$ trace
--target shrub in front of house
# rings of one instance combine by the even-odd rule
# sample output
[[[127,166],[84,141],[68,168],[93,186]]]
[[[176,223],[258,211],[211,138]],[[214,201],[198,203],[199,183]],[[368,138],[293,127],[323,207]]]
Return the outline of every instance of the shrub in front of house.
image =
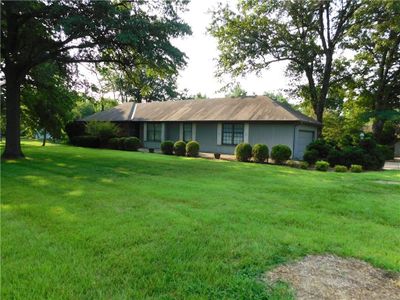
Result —
[[[303,159],[305,161],[309,164],[313,166],[318,159],[319,157],[319,154],[317,150],[313,149],[309,150],[307,150],[304,152]]]
[[[252,148],[250,144],[246,143],[241,143],[237,145],[235,149],[235,156],[238,161],[244,162],[248,162],[252,156]]]
[[[255,144],[252,149],[252,155],[255,162],[259,163],[263,163],[267,160],[268,162],[269,154],[269,150],[266,144]]]
[[[299,166],[300,166],[301,169],[308,169],[309,167],[309,163],[305,161],[301,161]]]
[[[289,159],[292,153],[290,148],[288,146],[280,144],[273,146],[271,152],[271,157],[277,164],[281,164]]]
[[[334,148],[330,150],[327,157],[327,161],[328,161],[331,167],[333,167],[337,165],[343,165],[346,163],[345,159],[345,155],[343,151]]]
[[[124,149],[130,151],[137,151],[141,146],[141,140],[136,137],[126,137],[124,141]]]
[[[162,153],[168,155],[172,155],[174,150],[174,143],[171,141],[165,141],[160,144],[161,151]]]
[[[71,123],[67,123],[65,127],[65,131],[70,141],[72,145],[73,143],[73,138],[79,136],[84,136],[85,134],[85,123],[83,122],[69,122]]]
[[[350,171],[354,173],[358,173],[362,172],[363,169],[361,165],[357,165],[355,164],[350,166]]]
[[[175,143],[173,147],[174,153],[174,154],[178,156],[185,156],[186,152],[186,143],[183,141],[179,141],[175,142]]]
[[[318,153],[318,159],[326,159],[328,155],[330,150],[332,149],[332,145],[325,140],[320,138],[311,143],[307,146],[306,150],[316,150]]]
[[[299,168],[300,166],[299,162],[293,160],[289,160],[286,162],[286,166],[287,165],[290,167],[295,168]]]
[[[198,142],[196,141],[191,141],[186,144],[186,152],[187,156],[192,157],[197,157],[199,154],[200,146]]]
[[[100,146],[100,141],[97,137],[91,136],[85,135],[87,136],[79,136],[73,137],[71,141],[73,145],[84,147],[97,148],[101,147]]]
[[[335,172],[347,172],[348,170],[348,168],[346,166],[342,165],[335,165],[334,168]]]
[[[118,140],[118,149],[121,150],[125,150],[125,141],[126,137],[119,137]]]
[[[353,164],[357,164],[362,165],[363,163],[363,157],[365,153],[364,152],[360,147],[354,146],[346,146],[348,147],[344,147],[342,151],[343,155],[343,162],[342,164],[347,166],[348,167],[349,167]]]
[[[91,136],[97,137],[100,141],[101,144],[105,146],[110,138],[117,136],[119,130],[118,126],[113,123],[109,122],[97,121],[91,121],[86,124],[86,133]]]
[[[108,141],[108,148],[118,150],[119,148],[119,138],[115,137],[114,138],[110,138]]]
[[[327,171],[329,167],[329,163],[326,161],[324,161],[320,160],[322,161],[317,161],[315,164],[315,166],[316,170],[321,171]]]

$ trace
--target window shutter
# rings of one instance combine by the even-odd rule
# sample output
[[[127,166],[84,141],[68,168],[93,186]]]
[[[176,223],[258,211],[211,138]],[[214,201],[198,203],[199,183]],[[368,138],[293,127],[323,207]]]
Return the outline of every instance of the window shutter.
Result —
[[[249,143],[249,123],[245,123],[244,126],[244,143]]]
[[[183,123],[180,123],[179,126],[179,140],[183,140]]]
[[[143,124],[143,140],[146,141],[147,141],[147,124],[145,121]]]
[[[217,126],[217,145],[221,145],[222,143],[222,123],[218,123]]]
[[[163,123],[165,122],[161,123],[161,142],[164,142],[165,140],[165,123]]]
[[[196,123],[192,123],[192,140],[195,141],[196,141],[196,132],[197,128],[196,127]]]

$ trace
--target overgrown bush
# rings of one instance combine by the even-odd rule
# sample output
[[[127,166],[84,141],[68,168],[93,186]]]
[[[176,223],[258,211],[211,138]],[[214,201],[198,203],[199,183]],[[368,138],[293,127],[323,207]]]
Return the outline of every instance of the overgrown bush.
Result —
[[[306,149],[307,150],[316,150],[318,153],[318,159],[326,159],[328,155],[330,150],[332,149],[332,145],[325,140],[323,139],[318,139],[308,145]]]
[[[87,134],[98,138],[100,141],[102,145],[107,145],[106,144],[110,138],[117,136],[119,130],[118,126],[110,122],[95,121],[91,121],[86,124],[86,132]]]
[[[327,171],[329,167],[329,163],[326,161],[317,161],[315,164],[315,166],[316,170],[321,171]]]
[[[260,163],[264,163],[266,159],[267,161],[269,157],[269,150],[266,144],[255,144],[252,149],[252,155],[255,162]]]
[[[117,149],[115,150],[119,149],[119,138],[114,137],[114,138],[109,139],[108,142],[108,147],[111,149]]]
[[[309,167],[309,163],[305,161],[301,161],[303,162],[300,162],[300,168],[303,169],[308,169]]]
[[[197,157],[199,154],[200,146],[198,142],[196,141],[191,141],[186,144],[186,152],[187,156],[192,157]]]
[[[130,151],[137,151],[141,146],[141,142],[139,138],[135,137],[126,137],[124,141],[124,149]]]
[[[168,155],[172,155],[173,153],[174,147],[174,143],[171,141],[165,141],[163,142],[162,142],[160,146],[161,150],[162,153]]]
[[[290,167],[294,168],[298,168],[300,167],[300,163],[296,161],[292,160],[289,160],[285,163]]]
[[[186,152],[186,143],[183,141],[179,141],[175,142],[175,143],[173,147],[174,153],[174,154],[178,156],[185,156]]]
[[[394,147],[393,147],[386,145],[377,145],[377,149],[382,153],[385,159],[386,160],[390,160],[394,159]]]
[[[125,150],[125,141],[126,137],[121,137],[119,138],[118,139],[118,149],[121,150]]]
[[[65,127],[65,131],[71,143],[73,138],[79,136],[84,136],[85,134],[85,123],[83,122],[69,122],[71,123],[67,123]]]
[[[309,150],[307,150],[304,152],[303,159],[305,161],[311,165],[314,165],[317,160],[318,160],[319,156],[319,154],[317,150],[313,149]]]
[[[277,164],[281,164],[289,159],[292,153],[290,148],[288,146],[280,144],[273,146],[272,149],[271,153],[271,157]]]
[[[252,148],[250,144],[246,143],[241,143],[237,145],[235,149],[235,155],[237,160],[240,161],[245,162],[249,161],[252,155]]]
[[[350,168],[351,172],[355,173],[359,173],[362,172],[363,169],[361,165],[358,165],[354,164],[353,166],[352,164]]]
[[[346,163],[345,160],[345,155],[343,151],[336,149],[335,150],[334,148],[330,150],[328,156],[327,155],[327,160],[329,163],[331,167],[334,167],[336,165],[343,165]]]
[[[346,166],[342,165],[335,165],[334,169],[336,173],[337,172],[347,172],[348,170],[348,168]]]
[[[76,136],[71,139],[71,143],[74,145],[84,147],[96,148],[100,147],[100,141],[97,137],[91,136]]]

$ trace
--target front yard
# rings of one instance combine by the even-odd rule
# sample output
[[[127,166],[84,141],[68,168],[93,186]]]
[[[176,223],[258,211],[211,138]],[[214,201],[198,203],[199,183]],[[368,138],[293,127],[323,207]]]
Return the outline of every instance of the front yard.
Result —
[[[24,142],[23,148],[27,160],[2,162],[1,219],[2,299],[17,299],[59,298],[68,299],[224,299],[286,299],[288,295],[284,284],[267,289],[259,279],[262,273],[281,263],[313,253],[331,253],[341,256],[356,257],[388,270],[400,271],[400,183],[400,171],[367,172],[359,174],[347,173],[324,173],[277,166],[178,157],[144,153],[81,148],[59,145],[41,146],[35,142]]]

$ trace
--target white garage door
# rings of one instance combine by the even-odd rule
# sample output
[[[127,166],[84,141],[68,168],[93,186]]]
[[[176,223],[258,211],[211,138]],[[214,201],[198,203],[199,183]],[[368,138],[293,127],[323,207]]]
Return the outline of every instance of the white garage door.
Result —
[[[296,148],[297,157],[298,159],[302,159],[305,150],[308,144],[310,144],[314,139],[314,132],[312,131],[300,130],[299,133]]]

